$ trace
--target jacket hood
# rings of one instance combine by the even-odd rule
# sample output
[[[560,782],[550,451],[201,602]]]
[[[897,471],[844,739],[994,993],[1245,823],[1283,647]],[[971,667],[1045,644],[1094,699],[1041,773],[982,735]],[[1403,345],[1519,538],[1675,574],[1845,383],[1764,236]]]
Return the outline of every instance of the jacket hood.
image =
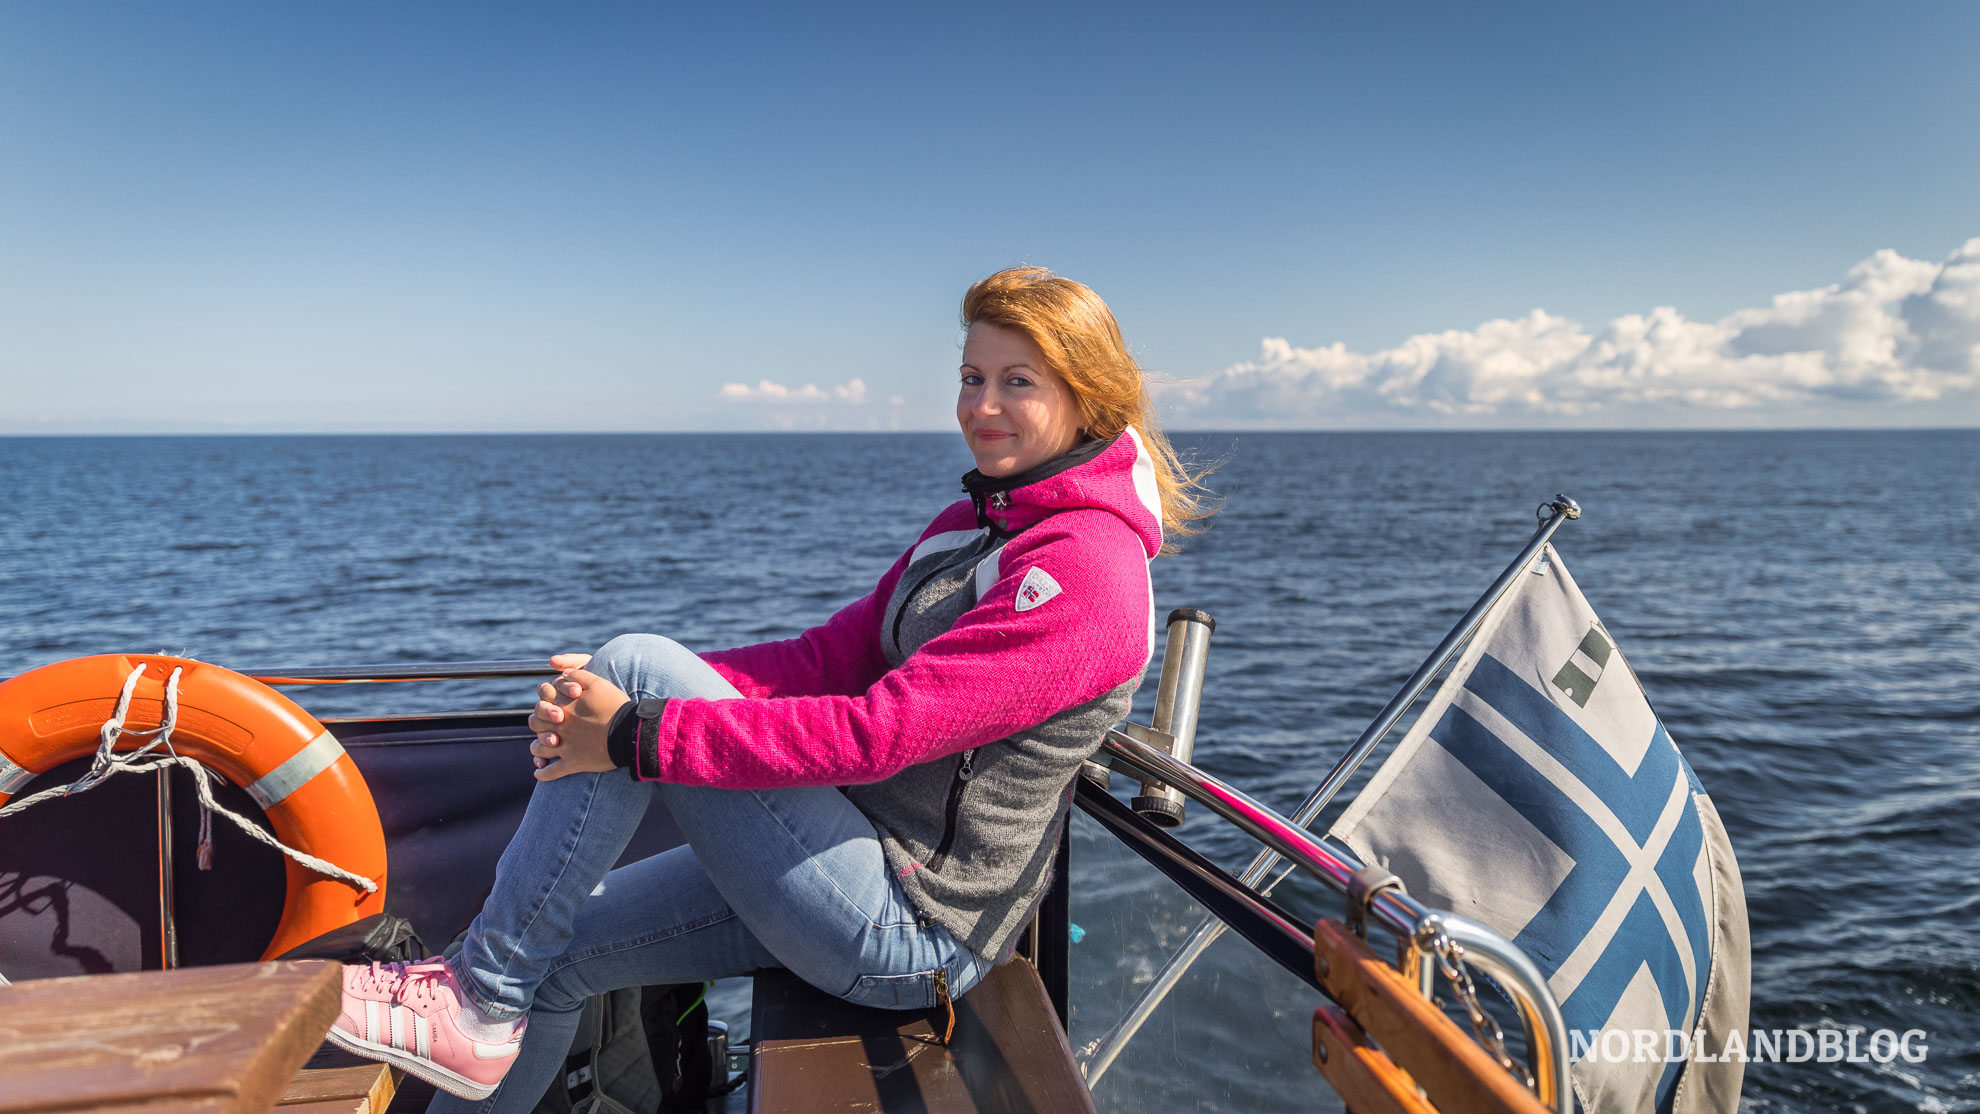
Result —
[[[1007,477],[987,477],[974,469],[963,477],[963,489],[973,500],[979,524],[1005,535],[1018,533],[1055,513],[1079,509],[1103,509],[1118,516],[1137,533],[1150,560],[1161,550],[1163,536],[1159,496],[1153,460],[1135,429],[1128,428],[1109,441],[1093,440],[1025,472]]]

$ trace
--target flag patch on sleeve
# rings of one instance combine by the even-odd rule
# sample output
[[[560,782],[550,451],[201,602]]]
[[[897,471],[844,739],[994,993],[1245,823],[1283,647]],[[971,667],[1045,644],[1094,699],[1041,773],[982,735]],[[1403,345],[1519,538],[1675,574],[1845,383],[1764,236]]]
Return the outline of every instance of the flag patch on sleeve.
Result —
[[[1061,592],[1061,587],[1043,568],[1033,567],[1028,570],[1017,591],[1015,601],[1015,610],[1021,613],[1040,606]]]

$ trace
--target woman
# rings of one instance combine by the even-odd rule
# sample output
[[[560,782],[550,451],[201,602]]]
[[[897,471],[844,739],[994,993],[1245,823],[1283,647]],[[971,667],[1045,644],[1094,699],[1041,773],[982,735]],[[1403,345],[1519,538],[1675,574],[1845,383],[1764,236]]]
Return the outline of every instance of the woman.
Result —
[[[592,655],[559,655],[531,719],[539,785],[499,864],[494,889],[453,960],[346,968],[343,1010],[329,1037],[352,1052],[394,1063],[444,1089],[435,1109],[528,1110],[542,1094],[568,1049],[584,998],[620,986],[700,981],[783,966],[825,991],[871,1007],[930,1008],[966,991],[1009,952],[1042,895],[1076,771],[1122,715],[1152,653],[1154,625],[1147,562],[1205,513],[1155,421],[1142,377],[1107,306],[1087,287],[1038,268],[1011,268],[979,282],[966,293],[957,418],[977,468],[963,479],[969,498],[944,509],[868,595],[795,639],[697,656],[658,636],[621,636]],[[687,845],[610,872],[656,791],[689,841]]]

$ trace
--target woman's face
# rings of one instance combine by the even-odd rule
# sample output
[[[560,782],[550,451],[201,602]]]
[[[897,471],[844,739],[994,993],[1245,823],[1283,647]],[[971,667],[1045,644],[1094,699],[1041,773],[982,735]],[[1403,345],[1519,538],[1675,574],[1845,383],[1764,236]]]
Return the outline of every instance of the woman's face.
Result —
[[[981,322],[970,325],[964,345],[957,409],[957,419],[980,472],[993,478],[1015,475],[1072,450],[1080,440],[1078,408],[1070,388],[1048,368],[1040,350],[1026,335],[1014,330]]]

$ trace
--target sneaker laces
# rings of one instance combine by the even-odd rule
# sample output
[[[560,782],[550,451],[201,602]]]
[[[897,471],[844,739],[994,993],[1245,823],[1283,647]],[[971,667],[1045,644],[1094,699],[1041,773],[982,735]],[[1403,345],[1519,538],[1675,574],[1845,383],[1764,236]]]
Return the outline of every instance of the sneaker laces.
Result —
[[[446,971],[444,958],[434,958],[418,961],[375,962],[357,974],[357,981],[362,991],[400,998],[412,986],[430,981]]]
[[[401,1003],[421,1007],[429,1006],[439,999],[438,993],[441,976],[438,972],[419,972],[410,975],[401,985],[396,995],[396,1000]]]

